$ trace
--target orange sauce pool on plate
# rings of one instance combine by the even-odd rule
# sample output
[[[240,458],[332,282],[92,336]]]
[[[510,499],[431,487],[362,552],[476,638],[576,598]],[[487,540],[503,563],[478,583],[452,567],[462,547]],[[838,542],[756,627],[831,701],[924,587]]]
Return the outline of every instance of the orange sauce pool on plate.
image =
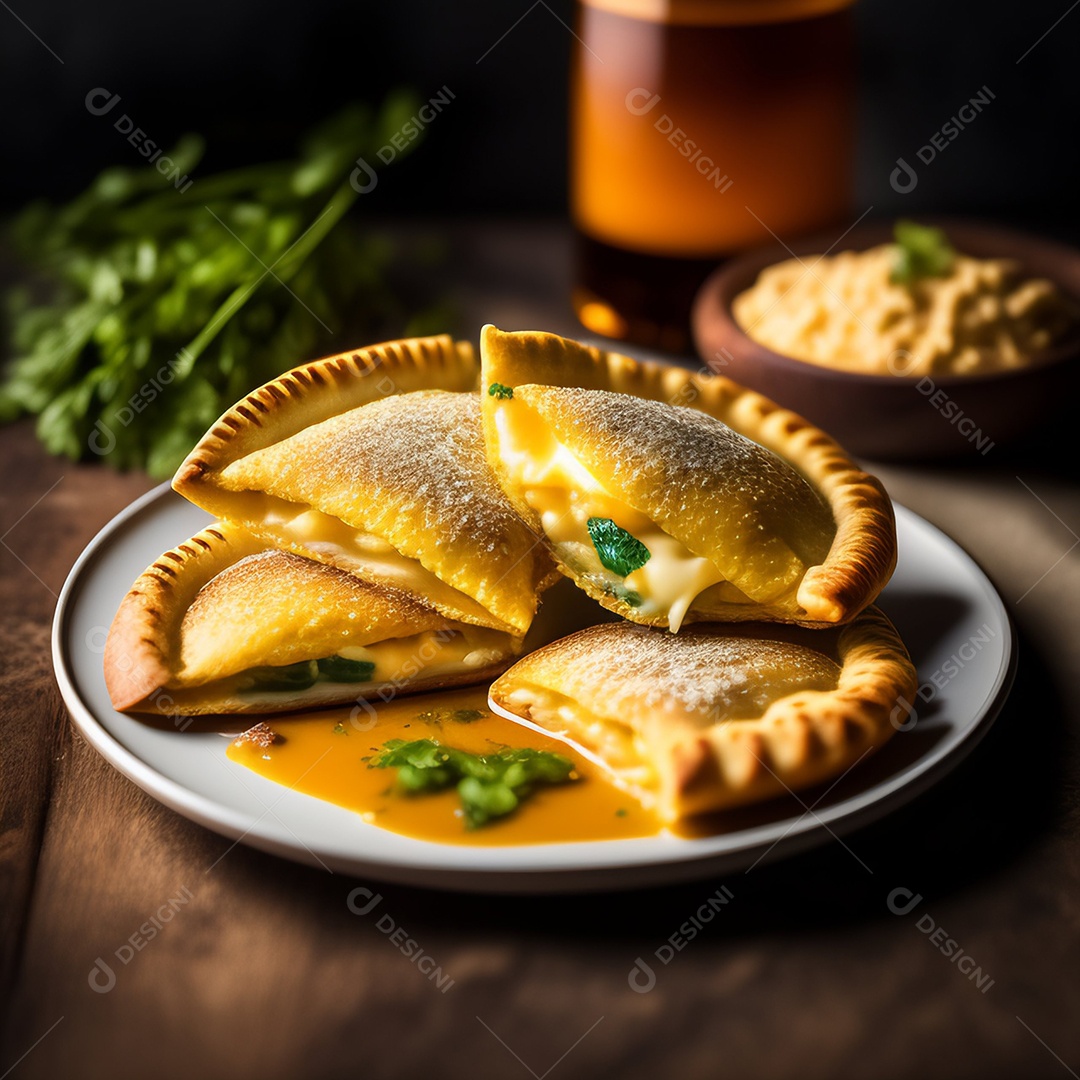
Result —
[[[609,782],[598,768],[559,741],[494,715],[487,709],[485,688],[467,690],[406,697],[368,709],[351,706],[265,719],[277,738],[268,748],[249,741],[234,741],[227,750],[229,759],[274,782],[357,812],[365,822],[418,839],[466,845],[493,846],[618,839],[658,834],[659,819]],[[577,779],[560,785],[538,785],[512,814],[476,829],[467,829],[460,813],[460,800],[454,788],[434,794],[407,795],[395,790],[395,769],[372,768],[364,759],[376,756],[389,739],[426,739],[473,753],[494,752],[503,747],[528,747],[560,753],[575,760]],[[484,715],[465,723],[450,718],[455,710],[477,710]]]

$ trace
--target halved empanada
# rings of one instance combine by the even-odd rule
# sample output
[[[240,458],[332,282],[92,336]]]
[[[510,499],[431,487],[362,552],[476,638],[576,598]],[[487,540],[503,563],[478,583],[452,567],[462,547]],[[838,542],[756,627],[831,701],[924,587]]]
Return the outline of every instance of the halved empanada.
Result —
[[[614,780],[668,820],[759,801],[837,777],[892,735],[894,713],[910,700],[916,686],[915,670],[894,628],[877,608],[869,608],[843,629],[831,632],[773,625],[702,626],[676,634],[623,622],[592,627],[526,655],[492,685],[489,699],[496,710],[565,739],[608,770]]]
[[[891,504],[879,481],[859,469],[829,437],[799,417],[727,379],[634,360],[544,333],[502,333],[489,325],[482,336],[482,402],[488,458],[512,502],[534,529],[543,531],[560,566],[597,600],[630,620],[673,628],[689,622],[763,620],[825,626],[849,620],[878,596],[896,564],[895,530]]]
[[[368,580],[414,594],[450,618],[519,634],[526,632],[537,607],[539,592],[556,576],[546,552],[509,503],[486,464],[477,394],[473,393],[477,369],[469,346],[444,337],[393,343],[305,365],[252,393],[219,421],[183,463],[172,483],[176,491],[225,520],[236,522],[273,545],[340,568]]]
[[[233,526],[218,522],[162,556],[140,576],[122,602],[106,641],[105,681],[115,708],[164,715],[271,712],[482,682],[503,670],[521,650],[521,638],[500,631],[452,621],[410,596],[288,552],[279,551]]]

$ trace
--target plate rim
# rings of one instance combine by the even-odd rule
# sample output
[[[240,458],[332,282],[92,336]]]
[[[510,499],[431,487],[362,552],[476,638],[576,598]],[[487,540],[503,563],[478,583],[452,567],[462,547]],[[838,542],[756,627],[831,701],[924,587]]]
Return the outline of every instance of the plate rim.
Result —
[[[723,835],[746,835],[745,843],[710,851],[711,837],[690,839],[671,837],[572,842],[538,845],[496,845],[474,848],[401,837],[404,858],[359,852],[343,857],[314,845],[289,843],[238,811],[173,779],[139,756],[105,726],[82,696],[68,657],[67,631],[78,591],[112,537],[141,514],[174,493],[167,480],[149,490],[120,511],[99,530],[76,559],[59,594],[52,623],[51,646],[54,674],[67,711],[79,732],[109,764],[161,804],[228,839],[308,865],[324,864],[351,876],[370,875],[373,879],[466,892],[577,892],[623,888],[633,884],[667,884],[719,874],[753,861],[773,862],[867,826],[916,799],[965,760],[993,726],[1013,685],[1018,663],[1018,641],[1014,622],[995,583],[975,558],[942,529],[904,505],[893,502],[897,516],[906,515],[931,531],[979,571],[981,588],[1002,619],[1004,657],[978,715],[953,746],[940,756],[917,759],[895,776],[821,810]],[[565,848],[584,849],[596,845],[609,854],[600,865],[492,866],[493,854]],[[657,838],[670,843],[645,857],[614,857],[619,845]],[[424,849],[444,852],[450,847],[456,855],[453,867],[421,853]]]

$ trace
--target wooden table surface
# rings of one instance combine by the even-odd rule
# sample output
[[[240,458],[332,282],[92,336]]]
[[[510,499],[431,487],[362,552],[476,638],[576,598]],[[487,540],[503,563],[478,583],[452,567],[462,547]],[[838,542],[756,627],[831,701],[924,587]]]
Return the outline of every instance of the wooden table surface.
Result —
[[[1080,820],[1077,742],[1080,708],[1080,502],[1075,482],[1074,432],[1058,423],[1021,451],[1000,450],[947,465],[878,469],[893,495],[958,539],[995,579],[1019,630],[1021,659],[1014,693],[988,737],[953,775],[911,805],[848,839],[872,874],[838,843],[714,881],[634,893],[538,899],[469,897],[354,880],[283,861],[221,838],[164,808],[107,765],[72,729],[52,678],[48,633],[56,595],[77,553],[110,518],[151,484],[146,478],[48,458],[23,422],[0,431],[3,697],[0,709],[0,806],[2,810],[0,987],[7,1004],[0,1077],[213,1077],[615,1076],[624,1077],[1063,1077],[1080,1073]],[[569,245],[562,229],[540,226],[451,231],[459,298],[472,332],[482,321],[574,331],[564,303]],[[649,993],[633,992],[627,977],[637,957],[650,955],[722,884],[734,894],[727,908],[664,967]],[[454,979],[442,993],[367,918],[349,912],[349,891],[366,883],[383,895],[382,907]],[[994,980],[983,993],[917,928],[926,913]],[[123,964],[115,955],[170,899],[191,896],[183,905]],[[922,894],[919,911],[897,916],[886,902],[896,887]],[[90,986],[97,958],[112,958],[116,982],[105,993]]]

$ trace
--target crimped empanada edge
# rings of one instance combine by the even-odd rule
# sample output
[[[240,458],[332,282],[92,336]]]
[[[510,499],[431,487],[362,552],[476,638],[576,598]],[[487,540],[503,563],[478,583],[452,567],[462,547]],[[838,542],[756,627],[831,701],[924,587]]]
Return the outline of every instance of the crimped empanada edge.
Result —
[[[494,417],[495,403],[487,394],[492,382],[606,389],[702,410],[790,462],[828,503],[838,529],[824,563],[808,568],[796,596],[805,615],[777,619],[757,611],[750,618],[825,627],[848,622],[877,598],[896,565],[896,534],[892,503],[879,480],[861,469],[831,437],[798,414],[719,374],[697,373],[652,361],[642,361],[540,331],[505,333],[488,324],[481,334],[481,386],[485,438],[492,467],[514,505],[531,521],[535,515],[515,495],[499,459]],[[613,607],[590,591],[601,603],[633,621],[646,622],[621,606]]]
[[[131,709],[165,687],[175,674],[173,649],[179,638],[179,626],[185,612],[201,587],[217,574],[243,557],[263,549],[264,545],[256,538],[218,522],[209,526],[174,548],[163,553],[139,576],[125,595],[109,629],[103,661],[106,686],[115,709],[122,711]]]
[[[871,606],[839,631],[838,648],[841,670],[836,690],[798,692],[777,700],[758,719],[721,721],[693,735],[673,741],[665,759],[652,762],[661,780],[658,808],[668,822],[706,812],[747,805],[795,791],[838,776],[885,743],[897,728],[896,720],[907,721],[904,702],[912,700],[917,683],[914,666],[893,625],[879,609]],[[489,699],[502,710],[532,721],[528,708],[510,704],[510,693],[526,684],[556,691],[564,654],[579,647],[579,639],[610,633],[612,623],[586,629],[525,656],[491,685]]]
[[[673,747],[669,790],[666,794],[669,814],[676,818],[749,804],[792,793],[838,777],[885,744],[907,717],[905,703],[912,700],[917,684],[916,671],[894,626],[880,610],[870,606],[841,630],[838,645],[842,670],[836,690],[796,693],[774,702],[758,720],[721,723]]]
[[[420,389],[475,390],[478,377],[478,364],[472,344],[443,335],[394,340],[304,363],[259,387],[228,409],[209,429],[174,474],[172,485],[175,491],[214,514],[227,519],[231,494],[216,487],[215,477],[227,464],[353,407],[391,395]]]

